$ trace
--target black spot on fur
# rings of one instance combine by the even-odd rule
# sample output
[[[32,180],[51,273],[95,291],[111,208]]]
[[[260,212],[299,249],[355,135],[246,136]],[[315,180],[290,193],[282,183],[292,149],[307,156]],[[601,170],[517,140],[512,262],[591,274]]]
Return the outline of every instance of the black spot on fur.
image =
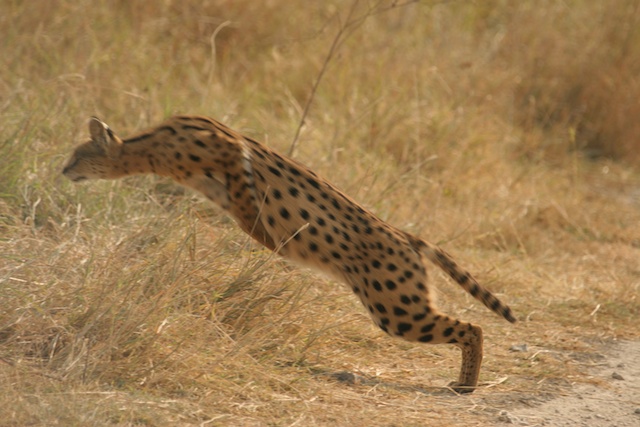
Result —
[[[400,334],[410,331],[412,328],[412,324],[410,323],[402,322],[398,324],[398,331]]]
[[[383,314],[387,313],[387,309],[386,308],[383,304],[379,303],[375,304],[376,308],[379,312]]]
[[[321,188],[320,187],[320,184],[315,179],[311,178],[307,178],[307,182],[312,186],[317,189]]]
[[[268,166],[268,170],[274,175],[279,177],[283,176],[282,175],[279,169],[277,169],[271,166]]]
[[[469,291],[471,295],[475,297],[478,295],[479,291],[479,287],[477,284],[473,284],[470,288]]]
[[[427,343],[433,340],[433,335],[429,334],[425,335],[424,335],[419,338],[418,337],[418,341],[422,342]]]
[[[393,309],[394,314],[398,316],[404,316],[408,314],[408,312],[400,307],[394,306]]]
[[[419,313],[421,314],[417,314],[413,315],[413,320],[416,321],[420,321],[424,319],[427,315],[427,313]]]
[[[289,170],[292,174],[296,176],[300,176],[301,174],[299,170],[294,167],[290,166],[289,169]]]
[[[435,323],[431,323],[422,327],[420,331],[422,333],[427,333],[431,331],[435,326]]]

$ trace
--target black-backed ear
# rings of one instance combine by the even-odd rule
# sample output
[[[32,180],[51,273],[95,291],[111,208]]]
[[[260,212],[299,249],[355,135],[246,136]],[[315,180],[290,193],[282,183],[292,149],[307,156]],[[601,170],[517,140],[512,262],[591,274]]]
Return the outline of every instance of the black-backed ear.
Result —
[[[89,121],[89,128],[91,139],[102,146],[109,158],[116,160],[120,156],[122,147],[122,141],[113,132],[108,125],[96,117],[91,117]]]
[[[105,146],[106,147],[108,139],[107,131],[108,127],[107,125],[96,117],[91,117],[89,121],[89,130],[91,138],[94,141]]]

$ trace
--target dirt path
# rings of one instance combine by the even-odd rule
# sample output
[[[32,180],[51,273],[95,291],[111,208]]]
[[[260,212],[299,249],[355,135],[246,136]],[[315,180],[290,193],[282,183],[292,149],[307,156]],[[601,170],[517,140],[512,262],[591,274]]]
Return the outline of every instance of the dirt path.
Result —
[[[589,372],[601,384],[597,385],[576,385],[566,395],[557,397],[533,408],[517,409],[502,413],[499,418],[503,423],[525,426],[547,426],[562,427],[566,426],[591,427],[640,427],[640,342],[622,342],[605,350],[602,361]]]

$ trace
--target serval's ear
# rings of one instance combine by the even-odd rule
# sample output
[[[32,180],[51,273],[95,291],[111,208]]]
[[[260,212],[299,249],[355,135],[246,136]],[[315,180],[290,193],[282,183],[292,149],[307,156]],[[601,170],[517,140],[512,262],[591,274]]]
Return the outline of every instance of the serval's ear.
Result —
[[[120,156],[122,147],[122,141],[113,132],[108,125],[96,117],[91,117],[89,121],[89,129],[92,141],[93,141],[100,145],[104,150],[108,157],[114,160]]]

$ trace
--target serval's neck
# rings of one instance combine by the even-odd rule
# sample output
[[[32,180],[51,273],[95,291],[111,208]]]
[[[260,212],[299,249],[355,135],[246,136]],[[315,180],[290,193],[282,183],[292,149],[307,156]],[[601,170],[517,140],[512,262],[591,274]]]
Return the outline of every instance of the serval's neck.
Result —
[[[122,176],[138,174],[153,174],[170,177],[181,183],[192,180],[196,174],[224,181],[224,175],[232,164],[242,164],[241,160],[243,156],[241,143],[234,136],[227,133],[209,119],[197,117],[185,117],[177,116],[153,129],[123,140],[122,150],[117,173]]]
[[[243,137],[219,123],[204,117],[177,116],[156,128],[123,140],[122,146],[120,172],[122,176],[136,174],[153,174],[170,177],[178,182],[199,192],[233,215],[245,231],[271,250],[276,250],[276,245],[259,220],[260,212],[260,202],[256,193],[249,152]],[[252,141],[254,146],[260,145]]]

